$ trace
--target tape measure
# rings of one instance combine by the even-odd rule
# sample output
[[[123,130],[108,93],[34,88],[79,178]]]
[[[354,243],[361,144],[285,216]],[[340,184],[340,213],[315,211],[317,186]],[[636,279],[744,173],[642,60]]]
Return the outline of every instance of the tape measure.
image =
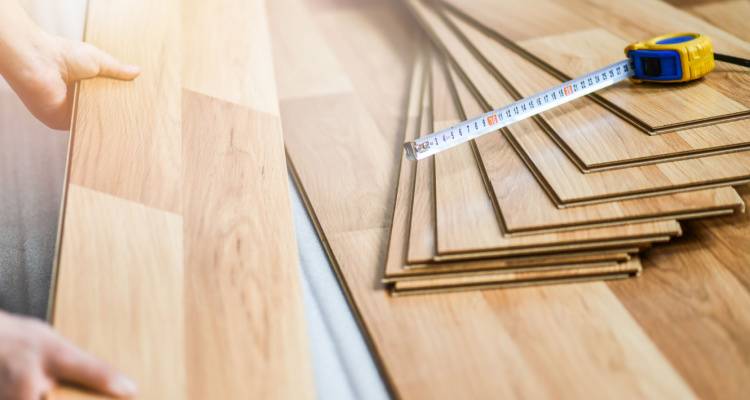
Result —
[[[707,36],[692,33],[677,33],[657,37],[646,41],[634,43],[625,48],[626,59],[610,65],[508,105],[404,144],[407,159],[416,160],[425,158],[478,137],[612,85],[629,78],[634,82],[653,82],[662,83],[685,82],[699,79],[713,70],[715,66],[714,59],[750,67],[750,60],[713,53],[713,45]]]

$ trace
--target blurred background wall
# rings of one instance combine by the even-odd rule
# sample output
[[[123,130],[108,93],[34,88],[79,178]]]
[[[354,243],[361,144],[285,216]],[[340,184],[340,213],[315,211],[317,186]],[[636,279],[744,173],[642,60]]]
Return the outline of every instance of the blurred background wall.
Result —
[[[42,318],[46,317],[46,312],[62,191],[69,133],[51,130],[39,122],[29,113],[4,80],[0,77],[0,309]],[[82,38],[85,14],[85,0],[28,0],[22,2],[33,19],[48,32],[76,39]]]

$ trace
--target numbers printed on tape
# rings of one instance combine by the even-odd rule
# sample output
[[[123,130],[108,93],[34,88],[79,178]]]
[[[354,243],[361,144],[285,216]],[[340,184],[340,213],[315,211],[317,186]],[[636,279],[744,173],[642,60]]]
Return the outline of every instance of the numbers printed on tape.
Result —
[[[445,129],[404,144],[407,157],[412,160],[419,160],[483,135],[514,123],[614,84],[630,77],[633,73],[629,60],[623,60],[586,75],[564,83],[506,106]]]

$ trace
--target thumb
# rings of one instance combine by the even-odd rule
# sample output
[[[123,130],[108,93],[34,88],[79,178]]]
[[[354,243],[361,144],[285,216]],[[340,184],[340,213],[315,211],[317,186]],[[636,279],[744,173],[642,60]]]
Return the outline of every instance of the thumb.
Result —
[[[129,379],[93,356],[79,349],[64,339],[56,335],[52,343],[47,347],[46,358],[48,371],[55,379],[78,385],[109,395],[119,397],[133,397],[137,391],[136,385]]]
[[[97,77],[102,77],[123,80],[134,80],[140,73],[140,67],[124,63],[120,61],[111,55],[88,43],[77,43],[74,50],[68,55],[69,74],[68,78],[70,82]]]

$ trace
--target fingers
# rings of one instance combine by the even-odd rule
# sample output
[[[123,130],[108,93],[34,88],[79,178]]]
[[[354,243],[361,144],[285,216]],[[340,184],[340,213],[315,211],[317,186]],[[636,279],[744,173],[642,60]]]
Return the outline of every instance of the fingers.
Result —
[[[116,397],[133,397],[137,391],[136,384],[101,361],[77,348],[56,334],[53,342],[47,349],[47,366],[50,374],[60,380],[76,384]]]
[[[140,69],[138,66],[125,64],[121,62],[109,54],[97,48],[92,46],[93,56],[99,66],[99,71],[98,76],[122,80],[134,80],[140,73]]]
[[[68,77],[67,81],[71,83],[75,81],[97,77],[102,77],[123,80],[134,80],[140,73],[140,69],[138,66],[126,64],[121,62],[109,54],[88,43],[72,42],[67,42],[71,49],[65,53]]]

